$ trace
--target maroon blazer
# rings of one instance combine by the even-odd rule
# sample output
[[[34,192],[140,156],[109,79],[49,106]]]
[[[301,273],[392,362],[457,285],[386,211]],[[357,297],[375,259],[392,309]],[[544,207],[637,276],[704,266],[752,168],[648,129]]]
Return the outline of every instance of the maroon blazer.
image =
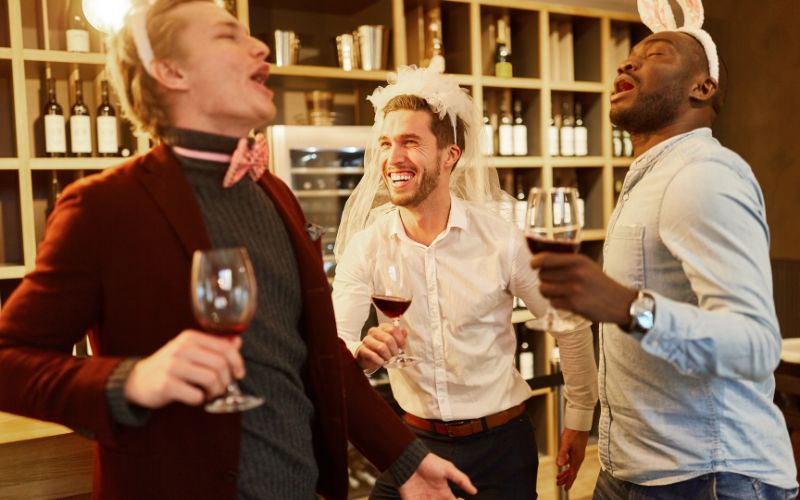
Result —
[[[90,433],[96,438],[93,498],[235,498],[238,463],[241,415],[212,415],[199,408],[175,403],[152,413],[146,425],[136,428],[117,425],[110,416],[105,390],[107,378],[123,358],[150,355],[185,328],[199,328],[192,316],[188,293],[192,251],[211,247],[200,209],[175,157],[168,148],[160,145],[143,156],[67,188],[48,222],[47,235],[39,248],[36,266],[4,305],[0,319],[0,410],[55,422]],[[299,329],[309,349],[304,387],[316,410],[313,440],[320,477],[317,490],[327,498],[344,499],[347,494],[346,448],[348,439],[382,470],[394,462],[414,438],[372,388],[337,335],[328,282],[324,274],[319,244],[309,240],[302,211],[288,187],[270,173],[259,181],[282,217],[295,251],[302,286],[303,312]],[[96,356],[82,359],[70,356],[72,345],[89,329]]]

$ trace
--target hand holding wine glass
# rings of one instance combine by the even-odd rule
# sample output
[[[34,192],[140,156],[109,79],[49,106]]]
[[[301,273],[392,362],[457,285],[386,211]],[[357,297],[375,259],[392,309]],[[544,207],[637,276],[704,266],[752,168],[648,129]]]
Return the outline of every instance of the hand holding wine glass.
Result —
[[[373,283],[372,301],[376,308],[392,320],[393,327],[398,329],[402,316],[410,306],[412,298],[411,286],[405,275],[404,265],[398,242],[390,239],[376,256],[376,276],[377,282]],[[385,367],[390,368],[401,368],[416,364],[421,358],[405,353],[401,348],[398,353],[386,362]]]
[[[577,253],[580,246],[580,227],[577,208],[578,194],[575,188],[555,187],[553,188],[534,188],[530,189],[526,219],[526,236],[529,248],[533,254],[543,252],[566,253]],[[565,311],[557,311],[549,303],[545,316],[534,321],[534,326],[539,329],[556,332],[572,330],[585,319]]]
[[[206,332],[222,336],[238,336],[246,330],[255,314],[256,306],[256,279],[246,249],[239,247],[194,252],[192,265],[191,294],[194,316]],[[207,411],[214,413],[228,413],[247,410],[261,405],[265,400],[260,397],[242,394],[236,382],[232,381],[227,387],[225,395],[210,402],[205,407]]]

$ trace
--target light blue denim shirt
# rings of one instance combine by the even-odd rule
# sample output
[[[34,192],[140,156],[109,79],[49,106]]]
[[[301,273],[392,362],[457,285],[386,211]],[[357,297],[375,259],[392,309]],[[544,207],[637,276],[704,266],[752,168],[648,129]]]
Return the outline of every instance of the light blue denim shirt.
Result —
[[[627,286],[652,291],[656,303],[654,327],[644,336],[627,334],[615,325],[605,324],[601,326],[599,383],[601,407],[599,455],[604,470],[621,479],[643,485],[669,484],[712,472],[727,471],[746,475],[785,489],[797,486],[795,465],[785,421],[772,400],[775,386],[773,372],[779,361],[781,338],[773,305],[768,230],[762,193],[747,163],[712,137],[710,128],[702,128],[664,141],[637,159],[628,171],[619,200],[610,220],[604,254],[606,274]]]

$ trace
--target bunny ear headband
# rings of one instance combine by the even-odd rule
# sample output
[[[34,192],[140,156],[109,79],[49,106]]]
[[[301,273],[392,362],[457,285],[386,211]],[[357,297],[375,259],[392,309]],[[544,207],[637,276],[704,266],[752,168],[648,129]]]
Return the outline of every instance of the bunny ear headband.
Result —
[[[704,20],[704,9],[701,0],[676,0],[683,12],[684,18],[684,27],[677,28],[675,18],[668,0],[637,0],[639,13],[643,23],[655,33],[665,31],[676,31],[685,33],[697,39],[704,49],[708,61],[710,77],[719,82],[719,59],[716,46],[710,35],[702,27]]]

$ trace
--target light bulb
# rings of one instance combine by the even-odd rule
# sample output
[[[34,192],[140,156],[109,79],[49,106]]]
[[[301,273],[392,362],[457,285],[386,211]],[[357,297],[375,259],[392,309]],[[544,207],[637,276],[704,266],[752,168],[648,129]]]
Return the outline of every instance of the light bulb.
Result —
[[[82,0],[84,14],[88,22],[97,30],[107,33],[112,33],[120,29],[123,25],[125,17],[132,6],[132,0]]]

